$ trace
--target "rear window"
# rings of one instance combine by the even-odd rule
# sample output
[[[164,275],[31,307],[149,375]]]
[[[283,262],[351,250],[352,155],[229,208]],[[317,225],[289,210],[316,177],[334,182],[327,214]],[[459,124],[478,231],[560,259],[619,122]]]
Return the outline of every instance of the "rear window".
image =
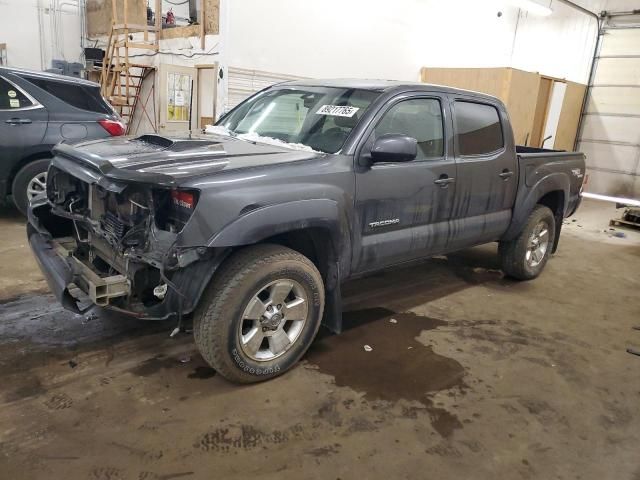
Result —
[[[76,108],[97,113],[109,114],[113,113],[110,108],[102,98],[98,87],[90,87],[85,85],[34,78],[25,78],[31,83],[42,89],[66,103]]]
[[[33,104],[24,94],[10,83],[4,79],[0,77],[0,109],[7,110],[18,109],[32,106]]]
[[[456,141],[458,148],[458,154],[462,156],[479,155],[491,153],[501,149],[504,145],[502,130],[497,109],[491,105],[461,101],[455,101],[455,130]]]

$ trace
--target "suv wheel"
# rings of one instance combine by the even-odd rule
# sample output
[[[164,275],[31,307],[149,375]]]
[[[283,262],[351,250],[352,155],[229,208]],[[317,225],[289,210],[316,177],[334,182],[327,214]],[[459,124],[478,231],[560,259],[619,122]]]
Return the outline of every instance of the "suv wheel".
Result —
[[[547,206],[537,205],[531,213],[523,230],[514,240],[501,242],[499,246],[499,252],[502,262],[502,268],[505,274],[520,280],[528,280],[537,277],[542,271],[550,256],[555,236],[555,219],[553,213]]]
[[[324,308],[324,288],[321,276],[314,264],[306,257],[288,248],[275,245],[256,245],[237,252],[225,261],[204,294],[194,316],[194,335],[196,344],[204,359],[219,373],[230,381],[245,383],[259,382],[282,374],[294,365],[308,349],[319,328]]]
[[[13,200],[16,206],[21,213],[26,216],[29,203],[32,198],[46,190],[46,177],[50,159],[41,159],[29,163],[20,169],[13,180],[12,189]]]

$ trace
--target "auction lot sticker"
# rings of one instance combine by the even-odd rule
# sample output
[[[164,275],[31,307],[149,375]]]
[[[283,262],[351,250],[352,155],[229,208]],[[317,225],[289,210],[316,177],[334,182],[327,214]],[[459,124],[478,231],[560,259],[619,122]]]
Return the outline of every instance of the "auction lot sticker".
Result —
[[[352,117],[360,108],[348,106],[324,105],[315,113],[321,115],[325,115],[345,117]]]

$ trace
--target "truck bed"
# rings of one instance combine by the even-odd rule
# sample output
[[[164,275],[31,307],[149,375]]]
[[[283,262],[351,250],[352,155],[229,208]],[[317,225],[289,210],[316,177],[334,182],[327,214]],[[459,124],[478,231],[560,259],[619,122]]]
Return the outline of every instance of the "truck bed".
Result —
[[[519,178],[519,191],[520,201],[525,200],[521,197],[534,188],[543,177],[555,177],[559,185],[568,180],[569,194],[565,212],[565,216],[573,215],[580,202],[580,195],[585,173],[585,157],[583,153],[522,146],[516,146],[516,152],[520,171]]]

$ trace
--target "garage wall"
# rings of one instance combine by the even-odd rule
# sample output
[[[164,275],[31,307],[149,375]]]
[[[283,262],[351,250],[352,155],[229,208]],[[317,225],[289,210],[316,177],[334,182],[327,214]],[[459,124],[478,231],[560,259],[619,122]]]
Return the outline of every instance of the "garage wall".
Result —
[[[509,66],[585,83],[596,30],[594,21],[557,1],[552,2],[553,16],[537,17],[515,8],[511,2],[495,0],[455,0],[446,2],[438,0],[397,0],[392,3],[378,0],[325,0],[321,1],[275,0],[260,2],[249,0],[227,0],[229,32],[228,56],[233,66],[312,77],[364,77],[418,80],[420,67],[504,67]]]
[[[62,59],[71,62],[76,62],[80,60],[82,51],[80,46],[81,38],[81,11],[77,4],[83,0],[0,0],[0,13],[2,17],[2,25],[0,29],[0,43],[7,43],[8,66],[38,70],[51,68],[51,59]]]

